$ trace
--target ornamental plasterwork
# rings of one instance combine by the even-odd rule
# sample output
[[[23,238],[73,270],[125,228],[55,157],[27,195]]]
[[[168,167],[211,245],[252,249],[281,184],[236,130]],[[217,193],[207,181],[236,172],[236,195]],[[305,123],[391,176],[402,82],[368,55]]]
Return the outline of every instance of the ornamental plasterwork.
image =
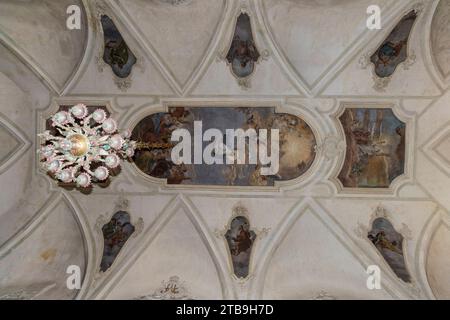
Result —
[[[99,42],[98,47],[98,52],[95,57],[95,61],[97,66],[98,71],[101,73],[106,69],[111,67],[104,61],[103,57],[105,48],[104,39],[104,34],[103,27],[101,21],[101,17],[104,15],[109,16],[108,11],[105,5],[101,3],[96,3],[94,11],[95,11],[96,21],[98,33]],[[123,78],[119,77],[111,70],[114,82],[119,89],[124,93],[131,87],[132,83],[132,77],[134,73],[132,70],[127,77]],[[132,52],[136,59],[136,61],[132,68],[136,68],[140,69],[143,74],[145,70],[145,65],[143,57],[136,50],[132,50]],[[129,42],[126,42],[126,46],[131,50]]]
[[[254,23],[252,23],[253,16],[248,8],[246,4],[242,4],[239,10],[235,13],[232,26],[232,30],[229,41],[228,41],[226,46],[218,51],[216,58],[216,62],[225,62],[229,68],[231,73],[242,90],[248,90],[251,86],[251,79],[255,72],[256,67],[260,62],[268,59],[270,55],[270,50],[260,48],[261,45],[256,43],[256,32]],[[253,67],[250,73],[244,76],[237,76],[233,70],[233,63],[229,62],[230,53],[233,49],[237,50],[235,43],[235,37],[238,26],[238,21],[241,15],[246,15],[249,20],[249,24],[251,39],[245,41],[246,47],[240,49],[244,51],[255,59],[249,59],[249,61],[253,66]],[[250,54],[254,51],[254,55]]]
[[[341,139],[338,137],[332,135],[328,135],[321,144],[316,147],[316,151],[319,152],[323,153],[323,154],[327,160],[331,160],[335,158],[344,152],[345,152],[345,141]]]
[[[358,64],[361,69],[366,69],[371,65],[372,77],[374,83],[373,88],[379,92],[384,92],[391,81],[397,67],[401,65],[404,70],[408,70],[416,61],[417,57],[415,53],[412,49],[409,49],[410,45],[409,43],[414,26],[417,22],[418,15],[425,9],[423,3],[416,3],[412,8],[409,14],[404,15],[387,36],[376,50],[364,54],[358,59]],[[414,15],[414,20],[406,38],[406,40],[395,43],[387,40],[391,38],[394,31],[399,25],[407,20],[410,14]],[[382,56],[386,59],[387,60],[383,60],[384,67],[392,63],[394,64],[392,69],[388,74],[382,75],[378,75],[377,67]],[[394,62],[402,54],[401,46],[405,46],[406,54],[405,52],[406,57],[399,61]],[[380,58],[376,58],[378,61],[371,60],[376,55]],[[381,49],[390,50],[385,52]],[[383,52],[381,57],[379,53]],[[393,62],[388,60],[392,58]]]
[[[310,300],[337,300],[337,298],[336,297],[331,295],[325,291],[322,290],[314,297]]]
[[[403,280],[398,282],[408,290],[416,297],[420,297],[421,291],[408,264],[406,245],[405,240],[412,240],[412,233],[408,226],[403,223],[401,228],[398,232],[392,224],[390,215],[384,207],[380,205],[374,210],[368,227],[358,222],[358,226],[355,230],[355,233],[361,238],[371,242],[376,248],[380,256],[389,267],[399,280]],[[389,224],[381,229],[379,224],[375,227],[375,222],[381,219],[384,219]],[[392,232],[400,236],[400,243],[398,243],[398,238],[394,241],[392,237]],[[377,229],[376,236],[374,233],[374,229]],[[391,254],[386,254],[387,250]]]
[[[122,193],[117,200],[114,208],[110,214],[100,214],[96,221],[95,225],[94,227],[101,236],[103,226],[109,222],[112,216],[115,213],[119,211],[124,211],[128,212],[129,206],[129,201]],[[133,238],[140,234],[143,230],[144,226],[144,222],[141,216],[137,221],[133,223],[135,230],[131,236]]]
[[[250,228],[250,222],[248,209],[239,203],[232,208],[232,216],[222,230],[215,229],[214,233],[217,238],[223,239],[227,248],[230,272],[230,276],[234,279],[236,283],[240,285],[242,290],[245,287],[249,279],[253,278],[252,265],[255,241],[263,238],[271,230],[267,228],[258,229],[253,227]],[[236,224],[243,223],[248,227],[244,227],[240,232],[247,236],[247,240],[252,243],[244,248],[240,248],[239,232],[233,236],[236,229],[233,229],[233,222],[238,223]],[[245,257],[246,264],[237,266],[233,257],[237,257],[235,256]]]
[[[248,209],[244,206],[240,204],[235,205],[232,210],[232,215],[228,222],[222,229],[217,229],[217,227],[214,231],[214,235],[219,239],[223,239],[227,231],[230,227],[231,221],[235,218],[239,216],[241,216],[245,217],[249,219]],[[266,228],[264,227],[260,229],[252,227],[252,229],[256,234],[258,238],[258,239],[262,239],[264,237],[269,233],[270,229],[271,228]]]
[[[129,205],[129,201],[121,194],[116,203],[114,209],[110,212],[106,214],[100,214],[96,220],[94,227],[98,235],[99,241],[102,245],[101,246],[103,252],[104,248],[103,227],[108,224],[115,213],[122,211],[126,212],[131,216],[128,212]],[[131,222],[134,227],[134,231],[131,235],[127,242],[131,238],[135,238],[143,231],[144,227],[144,221],[142,217],[139,217],[136,222]],[[113,270],[112,265],[113,267],[114,263],[104,271],[100,271],[95,273],[93,281],[93,286],[95,286],[98,281],[103,278]],[[103,254],[100,254],[97,261],[96,265],[100,266],[102,259]],[[120,251],[115,259],[117,261],[117,257],[121,255]]]
[[[14,143],[14,145],[0,160],[0,173],[6,171],[10,166],[14,164],[17,159],[18,159],[27,151],[31,144],[28,140],[25,135],[17,126],[10,122],[10,120],[2,116],[0,112],[0,134],[4,135],[7,134]],[[2,147],[6,148],[5,146]]]
[[[374,84],[372,88],[379,92],[384,92],[394,76],[392,75],[388,77],[381,78],[377,76],[372,67],[372,77]],[[415,52],[411,50],[406,60],[400,64],[403,70],[409,70],[412,65],[415,64],[417,58]],[[358,61],[358,64],[361,69],[367,69],[371,64],[370,60],[370,56],[367,52],[366,54],[362,55]]]
[[[167,282],[163,280],[160,287],[152,294],[139,297],[134,300],[191,300],[193,299],[189,293],[185,285],[185,281],[181,282],[179,276],[171,276]]]

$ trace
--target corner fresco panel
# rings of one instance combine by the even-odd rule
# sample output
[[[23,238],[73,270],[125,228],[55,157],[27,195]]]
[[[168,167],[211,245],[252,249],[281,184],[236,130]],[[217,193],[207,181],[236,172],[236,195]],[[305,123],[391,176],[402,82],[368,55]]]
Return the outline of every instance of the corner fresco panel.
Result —
[[[390,108],[347,108],[339,119],[344,130],[347,145],[345,159],[344,163],[338,178],[342,183],[344,187],[353,188],[388,188],[393,180],[404,173],[405,159],[405,138],[406,128],[405,124],[396,117]]]

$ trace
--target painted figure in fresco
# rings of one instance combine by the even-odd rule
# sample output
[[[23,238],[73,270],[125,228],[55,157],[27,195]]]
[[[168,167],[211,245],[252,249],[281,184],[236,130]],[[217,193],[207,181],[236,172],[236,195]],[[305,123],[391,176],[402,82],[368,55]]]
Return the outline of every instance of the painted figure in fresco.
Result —
[[[396,241],[392,241],[388,240],[384,231],[379,231],[381,232],[376,233],[376,235],[369,234],[369,238],[376,247],[380,250],[384,249],[389,250],[393,252],[395,252],[399,254],[403,254],[402,253],[400,249],[397,245],[398,245]]]
[[[395,273],[399,278],[406,282],[411,282],[411,278],[406,266],[403,251],[403,236],[395,230],[390,221],[385,218],[376,218],[372,225],[372,229],[368,234],[368,239],[372,242]]]
[[[226,56],[226,60],[231,64],[232,70],[235,75],[240,78],[244,78],[250,75],[253,71],[254,67],[254,63],[258,61],[260,55],[256,47],[253,37],[251,27],[250,18],[247,14],[243,13],[238,17],[232,42],[229,50]]]
[[[134,55],[127,45],[125,41],[111,19],[105,15],[101,15],[101,21],[104,37],[104,49],[103,58],[104,62],[110,65],[115,75],[120,78],[125,78],[129,76],[133,66],[137,61]]]
[[[234,255],[238,255],[242,252],[244,252],[251,248],[253,241],[251,238],[251,235],[249,231],[250,230],[246,230],[243,225],[240,225],[238,235],[232,239],[234,243],[234,247],[232,251],[233,256]]]
[[[179,165],[172,165],[170,170],[169,171],[169,176],[167,179],[167,183],[170,184],[181,184],[183,181],[192,179],[190,178],[192,177],[187,176],[188,172],[187,166],[183,164]]]
[[[104,248],[103,255],[100,267],[100,271],[104,272],[112,265],[115,259],[122,248],[135,229],[133,225],[130,222],[130,217],[128,213],[124,211],[119,211],[115,213],[109,222],[103,226],[102,230],[104,239]]]
[[[358,149],[358,157],[359,161],[358,165],[354,167],[354,172],[359,175],[366,178],[369,183],[373,185],[389,185],[389,177],[387,157],[391,156],[383,151],[383,147],[387,142],[384,140],[373,141],[366,139],[367,135],[364,135],[364,140],[356,138]]]
[[[121,39],[120,42],[115,41],[117,40],[112,40],[108,41],[105,45],[106,50],[104,51],[109,52],[109,53],[108,57],[104,60],[106,60],[108,64],[116,65],[120,68],[121,68],[125,65],[128,60],[128,49],[123,39]]]
[[[347,145],[345,161],[338,177],[344,187],[359,187],[388,188],[392,181],[397,177],[404,173],[405,155],[405,125],[393,113],[391,109],[374,109],[348,108],[339,119],[344,129]]]
[[[231,64],[236,58],[239,62],[242,69],[246,68],[248,63],[251,61],[255,62],[259,59],[259,54],[254,44],[253,40],[241,40],[237,34],[233,40],[229,51],[227,55],[227,59]]]
[[[256,238],[256,234],[251,230],[247,218],[242,216],[238,216],[232,220],[230,228],[225,235],[230,252],[233,266],[234,274],[240,278],[244,278],[248,276],[252,246]]]
[[[180,184],[185,180],[189,180],[187,167],[184,165],[174,165],[171,159],[171,147],[172,145],[170,141],[172,132],[178,128],[182,128],[189,124],[192,119],[190,111],[182,107],[169,108],[169,113],[158,113],[147,117],[142,121],[138,125],[133,131],[132,136],[134,140],[146,143],[152,143],[159,144],[159,147],[152,148],[152,150],[145,149],[136,151],[134,158],[136,165],[147,174],[153,177],[160,178],[166,178],[169,184]]]
[[[194,121],[202,120],[203,132],[210,128],[220,128],[222,132],[227,129],[255,129],[258,133],[259,129],[279,129],[279,169],[277,174],[271,175],[261,175],[262,164],[224,164],[215,164],[211,165],[203,164],[187,164],[175,165],[171,158],[171,147],[149,150],[137,150],[133,159],[138,168],[148,175],[157,178],[167,179],[167,184],[206,185],[244,186],[273,186],[276,180],[291,180],[305,173],[311,166],[315,158],[315,150],[316,142],[313,132],[306,122],[296,116],[282,113],[275,113],[275,108],[251,107],[170,107],[168,113],[159,113],[148,116],[141,120],[133,130],[132,139],[136,141],[158,143],[162,145],[170,143],[171,134],[175,129],[182,128],[186,129],[190,132],[193,140],[193,131]],[[224,159],[235,155],[237,151],[237,144],[233,148],[226,146],[223,155]],[[249,148],[249,140],[245,139],[247,153]],[[225,132],[223,141],[227,141]],[[270,138],[268,143],[270,148]],[[255,142],[259,145],[259,140]]]
[[[399,64],[403,62],[407,59],[407,46],[410,33],[418,14],[414,11],[412,11],[405,15],[402,19],[396,26],[385,40],[371,57],[370,60],[375,66],[375,72],[378,77],[383,78],[391,76]]]
[[[400,41],[396,44],[390,41],[383,44],[378,51],[378,57],[380,62],[385,66],[387,66],[390,62],[392,60],[399,56],[402,49],[407,43],[407,40],[402,40],[404,41]]]

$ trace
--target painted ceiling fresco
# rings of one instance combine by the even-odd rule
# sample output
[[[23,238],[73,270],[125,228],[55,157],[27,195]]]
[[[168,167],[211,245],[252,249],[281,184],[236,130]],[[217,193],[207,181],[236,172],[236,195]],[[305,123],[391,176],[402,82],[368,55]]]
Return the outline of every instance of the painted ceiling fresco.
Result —
[[[157,147],[150,150],[143,149],[137,151],[134,157],[134,161],[138,168],[148,175],[157,178],[166,178],[168,184],[211,185],[252,186],[273,186],[276,180],[291,180],[304,174],[311,166],[315,158],[316,141],[313,132],[306,122],[296,116],[282,113],[275,113],[274,108],[262,107],[249,108],[243,107],[170,107],[168,113],[159,113],[148,116],[141,120],[133,130],[132,139],[140,142],[156,144]],[[194,140],[194,122],[200,120],[203,124],[203,131],[214,127],[224,133],[228,129],[254,129],[258,131],[263,128],[279,130],[279,171],[273,175],[261,175],[261,163],[229,164],[216,164],[212,165],[204,164],[182,164],[176,165],[172,162],[171,153],[173,146],[170,140],[173,131],[180,128],[187,129],[191,134],[192,140]],[[259,148],[268,146],[260,144],[260,137],[256,142]]]
[[[375,72],[378,77],[383,78],[391,76],[395,71],[398,65],[406,60],[408,53],[407,49],[409,36],[417,16],[416,12],[413,10],[403,17],[401,21],[396,26],[385,40],[371,57],[371,61],[375,66]]]
[[[133,65],[136,63],[137,59],[126,43],[113,21],[106,15],[101,15],[101,22],[104,38],[104,49],[103,58],[104,62],[111,66],[112,70],[117,77],[121,78],[125,78],[129,76],[132,70]]]
[[[403,236],[395,230],[389,220],[381,217],[374,220],[372,226],[372,228],[368,234],[368,237],[392,269],[397,276],[405,282],[411,282],[411,278],[406,266],[403,250]]]
[[[230,229],[226,232],[225,236],[228,245],[233,267],[234,274],[239,278],[246,278],[249,273],[249,268],[251,255],[253,244],[256,238],[256,235],[254,231],[250,230],[250,225],[248,219],[243,216],[236,216],[231,222]]]
[[[133,233],[135,231],[135,227],[131,224],[130,219],[130,215],[125,211],[117,211],[113,216],[109,222],[102,227],[102,231],[104,240],[104,245],[103,254],[99,270],[103,272],[110,268],[122,248],[125,244],[128,239]]]
[[[251,27],[250,18],[247,14],[243,13],[238,16],[232,42],[226,58],[231,67],[233,74],[239,78],[244,78],[250,76],[254,69],[254,63],[258,61],[260,55],[257,49],[254,41]]]
[[[347,108],[339,119],[344,130],[347,146],[344,164],[338,177],[344,187],[357,188],[388,188],[394,179],[404,173],[405,157],[405,135],[406,129],[405,124],[396,117],[390,108]]]

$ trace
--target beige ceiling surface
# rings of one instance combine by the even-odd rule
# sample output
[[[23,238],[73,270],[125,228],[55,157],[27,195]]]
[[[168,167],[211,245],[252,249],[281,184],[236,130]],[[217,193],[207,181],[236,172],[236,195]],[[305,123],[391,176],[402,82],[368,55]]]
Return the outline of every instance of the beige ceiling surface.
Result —
[[[310,299],[323,296],[360,299],[421,299],[450,298],[450,277],[448,271],[448,220],[450,209],[450,118],[448,82],[450,33],[447,1],[376,1],[382,8],[383,28],[377,32],[365,29],[366,9],[373,1],[289,0],[79,1],[84,16],[82,30],[65,30],[67,1],[0,1],[0,140],[10,145],[0,153],[0,186],[2,190],[0,216],[0,296],[17,295],[29,298],[128,299],[155,294],[164,282],[177,275],[191,298],[265,298]],[[143,177],[132,163],[127,163],[107,188],[96,187],[91,194],[59,188],[38,166],[36,134],[42,130],[46,119],[62,104],[78,103],[108,106],[122,128],[131,127],[146,115],[164,110],[167,105],[216,106],[271,106],[304,118],[314,130],[318,144],[317,160],[306,176],[274,187],[252,188],[200,186],[196,188],[168,187],[164,181]],[[408,139],[405,173],[388,188],[379,190],[343,189],[336,178],[345,156],[339,145],[346,144],[336,116],[348,105],[391,107],[407,125]],[[365,57],[374,52],[403,15],[414,7],[420,12],[409,41],[410,64],[399,67],[382,91],[376,87],[370,65],[364,65]],[[256,44],[263,57],[255,66],[255,71],[246,86],[236,81],[224,59],[230,44],[236,18],[243,11],[250,16]],[[396,230],[404,236],[406,264],[413,280],[406,284],[396,276],[366,236],[378,208],[382,208]],[[232,276],[228,250],[223,235],[237,206],[246,207],[252,230],[258,232],[250,263],[250,276],[244,280]],[[110,16],[138,60],[128,80],[117,79],[109,67],[101,64],[103,37],[97,18],[102,14]],[[127,199],[131,221],[140,228],[127,242],[108,271],[98,272],[104,244],[101,226],[112,217],[119,199]],[[72,292],[65,288],[65,269],[72,264],[80,265],[83,274],[82,289]],[[382,274],[382,290],[367,290],[366,267],[379,264]]]

